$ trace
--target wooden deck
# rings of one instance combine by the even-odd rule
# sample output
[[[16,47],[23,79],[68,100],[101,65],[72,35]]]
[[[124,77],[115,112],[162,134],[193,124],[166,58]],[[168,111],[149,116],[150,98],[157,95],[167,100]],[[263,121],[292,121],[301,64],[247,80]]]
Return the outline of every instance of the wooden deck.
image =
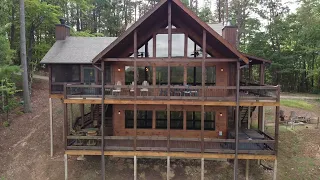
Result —
[[[134,137],[116,136],[105,136],[105,150],[112,151],[136,151],[147,152],[151,151],[162,152],[173,152],[196,153],[201,153],[201,147],[202,141],[198,138],[170,138],[169,147],[167,137],[144,137],[138,136],[136,142],[136,150],[134,147]],[[241,147],[239,150],[239,154],[267,155],[274,155],[274,140],[270,139],[266,139],[264,140],[239,140]],[[68,143],[67,150],[89,150],[87,151],[101,150],[101,137],[97,136],[68,136]],[[236,153],[235,152],[235,139],[211,139],[207,138],[203,140],[204,146],[204,153],[232,154]],[[88,145],[93,142],[95,142],[95,145]]]

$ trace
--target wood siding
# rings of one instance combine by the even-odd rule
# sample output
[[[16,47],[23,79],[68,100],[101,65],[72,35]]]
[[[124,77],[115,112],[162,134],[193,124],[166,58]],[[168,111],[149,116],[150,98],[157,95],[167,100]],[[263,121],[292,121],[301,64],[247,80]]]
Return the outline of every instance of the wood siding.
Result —
[[[204,137],[207,138],[218,138],[216,137],[226,138],[227,128],[227,107],[205,106],[205,111],[214,111],[216,116],[215,119],[215,131],[207,130],[204,131]],[[134,106],[132,105],[113,105],[113,136],[134,136],[134,129],[125,128],[125,110],[133,110]],[[170,129],[170,133],[171,137],[197,138],[201,137],[201,130],[186,130],[185,125],[186,127],[186,117],[184,114],[184,126],[183,130]],[[154,123],[155,125],[155,115],[153,115],[153,124],[152,129],[137,129],[137,136],[167,136],[167,129],[156,129]],[[137,105],[137,110],[151,110],[155,111],[160,110],[158,111],[166,110],[166,105]],[[201,111],[201,106],[171,106],[170,109],[172,111]],[[219,131],[222,131],[222,136],[219,136]],[[222,113],[222,116],[219,114]]]

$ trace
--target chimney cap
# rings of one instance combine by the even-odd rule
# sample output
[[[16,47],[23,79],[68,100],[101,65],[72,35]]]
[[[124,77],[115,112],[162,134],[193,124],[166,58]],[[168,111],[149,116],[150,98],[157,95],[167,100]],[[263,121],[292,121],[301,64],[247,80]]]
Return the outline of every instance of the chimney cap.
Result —
[[[59,20],[61,24],[61,25],[65,25],[66,22],[64,18],[60,18]]]

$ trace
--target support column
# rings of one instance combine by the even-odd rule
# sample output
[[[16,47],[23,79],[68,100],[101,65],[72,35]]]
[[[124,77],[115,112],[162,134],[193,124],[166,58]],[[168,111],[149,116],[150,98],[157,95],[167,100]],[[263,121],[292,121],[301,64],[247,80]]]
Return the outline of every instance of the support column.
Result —
[[[104,151],[105,141],[104,137],[105,131],[105,107],[104,103],[105,95],[105,90],[104,86],[105,84],[104,67],[104,61],[102,61],[101,66],[101,89],[102,93],[101,94],[102,98],[101,103],[102,112],[101,117],[101,158],[102,180],[105,180],[105,158]]]
[[[238,60],[237,65],[236,82],[236,107],[235,130],[236,137],[235,138],[235,151],[234,168],[234,180],[237,180],[238,178],[238,155],[239,137],[239,97],[240,91],[239,93],[240,87],[240,63]]]
[[[64,154],[64,159],[65,173],[65,180],[68,180],[68,164],[67,159],[68,161],[68,155],[66,154]]]
[[[49,98],[49,114],[50,118],[49,116],[50,122],[50,156],[53,157],[53,120],[52,105],[52,98]]]
[[[84,124],[84,104],[80,104],[79,107],[80,105],[81,119],[81,125],[83,128]]]
[[[201,158],[201,180],[204,180],[204,158]]]
[[[170,180],[170,156],[167,156],[167,180]]]
[[[250,160],[247,159],[246,162],[246,167],[245,176],[246,180],[249,180],[249,172],[250,164]],[[248,110],[248,119],[247,123],[248,121],[247,128],[250,129],[251,129],[251,115],[250,117],[251,113],[251,108],[249,105]]]
[[[134,180],[137,180],[137,156],[134,156]]]
[[[277,158],[274,162],[273,173],[273,180],[276,180],[277,178]]]

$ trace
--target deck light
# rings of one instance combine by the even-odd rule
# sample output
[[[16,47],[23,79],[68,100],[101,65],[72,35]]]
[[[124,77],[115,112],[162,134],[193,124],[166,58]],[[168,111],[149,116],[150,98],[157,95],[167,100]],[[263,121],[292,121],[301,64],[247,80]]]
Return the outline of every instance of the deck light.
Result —
[[[223,70],[225,69],[221,68],[221,72],[225,71]]]
[[[221,118],[223,115],[221,112],[220,114]]]
[[[119,116],[121,113],[119,110],[118,112]]]
[[[119,73],[121,70],[119,67],[118,69]]]

